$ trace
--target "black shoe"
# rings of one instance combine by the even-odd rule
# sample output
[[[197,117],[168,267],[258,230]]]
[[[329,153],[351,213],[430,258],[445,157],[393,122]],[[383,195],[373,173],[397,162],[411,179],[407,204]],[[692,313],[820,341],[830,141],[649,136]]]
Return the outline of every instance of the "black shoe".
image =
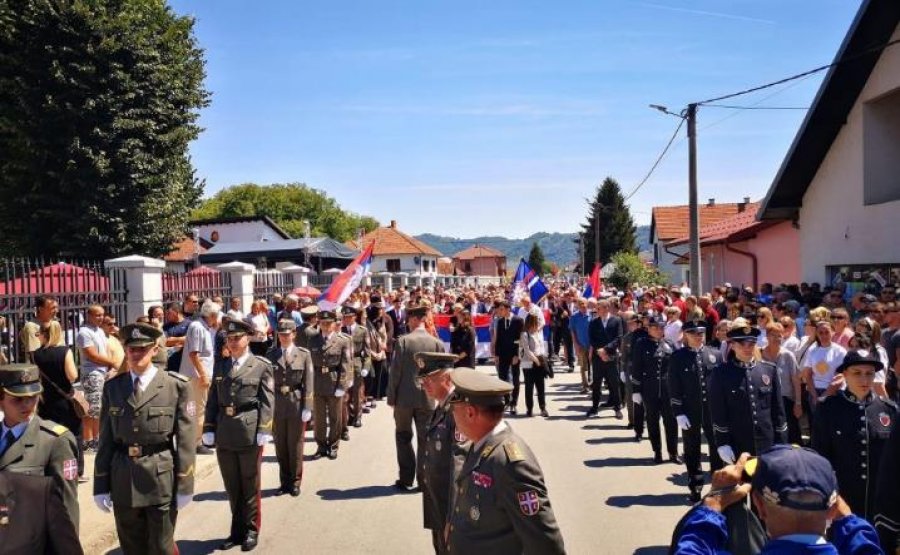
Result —
[[[281,496],[289,492],[289,488],[282,486],[282,487],[278,489],[275,493],[276,496]]]
[[[517,414],[517,410],[514,406],[513,408],[510,408],[509,412],[510,416],[516,416]]]
[[[612,408],[615,406],[610,402],[605,402],[600,405],[600,408]]]
[[[669,456],[669,462],[676,464],[683,464],[683,459],[676,453],[670,453]]]
[[[361,420],[358,420],[353,423],[354,428],[355,427],[358,428],[362,427],[362,423]]]
[[[367,406],[362,409],[362,411],[365,415],[366,414],[370,413],[370,408]]]
[[[549,415],[546,409],[542,409],[539,414],[543,417],[549,417]]]
[[[336,460],[338,456],[337,449],[332,448],[328,451],[327,456],[330,460]]]
[[[411,484],[405,484],[398,479],[394,484],[394,488],[402,492],[413,492],[417,489]]]
[[[660,452],[656,452],[654,455],[653,462],[655,465],[662,464],[663,462],[663,458]]]
[[[349,433],[348,431],[345,431],[341,434],[340,439],[344,441],[349,441],[350,438]]]
[[[634,440],[636,443],[640,443],[642,440],[643,439],[642,434],[636,434],[634,438]]]
[[[617,408],[615,410],[615,418],[618,420],[622,420],[623,418],[623,414],[621,410]]]
[[[634,429],[634,423],[632,422],[628,422],[626,428],[629,429]]]
[[[218,546],[217,550],[229,550],[237,546],[242,544],[242,540],[232,537],[228,537],[223,543]]]
[[[689,499],[692,504],[697,503],[701,500],[701,493],[699,488],[691,488],[689,496]]]
[[[586,413],[586,417],[589,418],[598,414],[598,409],[596,408],[590,408]]]
[[[299,485],[295,485],[289,492],[291,496],[295,497],[299,496],[301,491]]]
[[[528,417],[532,417],[533,415],[532,410],[527,410],[526,412],[526,416]]]
[[[258,543],[258,533],[250,531],[252,532],[248,532],[247,537],[244,541],[241,546],[242,551],[246,552],[251,551],[255,549]]]
[[[199,455],[210,455],[214,453],[214,451],[208,447],[201,445],[196,448],[196,454]]]

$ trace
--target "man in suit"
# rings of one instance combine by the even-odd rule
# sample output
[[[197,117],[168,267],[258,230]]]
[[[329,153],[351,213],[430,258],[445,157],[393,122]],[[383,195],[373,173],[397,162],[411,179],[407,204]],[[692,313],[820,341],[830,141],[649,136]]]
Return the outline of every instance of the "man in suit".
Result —
[[[511,314],[511,304],[506,300],[499,300],[498,304],[496,321],[492,347],[492,353],[496,360],[498,374],[499,378],[511,384],[513,388],[508,406],[511,415],[516,415],[517,405],[520,388],[520,361],[519,357],[520,339],[524,326],[523,319]]]
[[[425,321],[429,308],[416,306],[407,310],[410,333],[398,338],[395,354],[391,363],[387,396],[388,405],[393,408],[395,424],[395,438],[399,471],[399,477],[395,484],[396,488],[403,491],[413,491],[415,477],[422,474],[421,469],[417,463],[416,452],[424,453],[426,428],[436,406],[417,385],[415,380],[419,366],[415,358],[416,354],[424,352],[446,352],[443,343],[425,330]],[[414,422],[418,449],[414,452],[412,444]]]
[[[295,346],[296,324],[291,320],[279,320],[277,329],[278,345],[266,354],[273,366],[274,382],[274,422],[273,426],[276,455],[279,467],[280,487],[278,495],[287,493],[299,497],[303,471],[303,446],[307,423],[311,420],[313,404],[313,361],[307,348]]]
[[[40,395],[43,391],[38,367],[32,364],[11,364],[0,366],[0,411],[4,412],[0,430],[0,471],[11,471],[17,473],[52,477],[62,494],[66,509],[77,531],[79,524],[79,509],[77,493],[78,466],[76,456],[76,439],[66,427],[36,416],[36,411]]]
[[[242,551],[250,551],[257,546],[261,520],[260,493],[260,465],[264,445],[272,440],[274,394],[274,384],[272,367],[268,359],[252,355],[249,349],[249,337],[255,329],[247,322],[230,320],[224,325],[229,356],[216,364],[208,403],[206,409],[202,440],[206,446],[216,446],[216,456],[230,504],[232,515],[230,535],[219,549],[226,550],[241,544]]]
[[[602,381],[606,379],[609,392],[609,398],[605,406],[613,408],[617,419],[622,419],[619,380],[617,369],[617,361],[620,338],[623,334],[623,326],[620,318],[610,314],[610,305],[608,300],[602,298],[597,304],[599,315],[589,323],[590,352],[592,360],[591,365],[593,373],[592,394],[592,405],[587,413],[588,417],[597,415],[600,403]]]
[[[0,551],[6,555],[27,555],[49,553],[60,555],[83,555],[83,551],[74,525],[64,505],[59,489],[51,478],[40,476],[31,476],[5,471],[0,473]]]
[[[407,333],[409,329],[408,325],[406,321],[407,317],[406,310],[403,306],[402,296],[398,293],[394,298],[392,302],[392,307],[386,311],[386,313],[392,321],[393,333],[394,337],[398,338]]]
[[[99,448],[95,462],[94,501],[102,512],[113,512],[120,544],[124,553],[169,554],[175,550],[174,535],[176,513],[192,500],[194,487],[195,432],[197,404],[190,379],[180,373],[168,372],[156,367],[152,360],[157,351],[161,330],[149,324],[137,323],[124,326],[121,331],[125,344],[128,371],[106,382],[103,391]]]

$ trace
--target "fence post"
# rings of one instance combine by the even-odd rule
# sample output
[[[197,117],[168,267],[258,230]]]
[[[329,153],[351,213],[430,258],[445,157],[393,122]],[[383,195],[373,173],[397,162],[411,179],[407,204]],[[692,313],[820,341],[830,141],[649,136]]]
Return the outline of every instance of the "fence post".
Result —
[[[150,306],[163,304],[162,285],[162,273],[166,263],[162,260],[136,255],[127,256],[104,261],[104,267],[111,269],[123,269],[127,289],[126,302],[126,322],[120,324],[135,322],[139,316],[146,315]]]
[[[395,275],[400,278],[400,287],[407,288],[409,284],[409,274],[406,272],[399,272],[395,274]]]
[[[309,279],[310,269],[299,265],[289,265],[283,267],[280,269],[284,274],[289,275],[293,288],[306,287],[309,285]]]
[[[241,298],[241,306],[246,308],[251,306],[254,299],[255,280],[254,279],[254,265],[235,261],[216,267],[220,271],[230,274],[231,288],[231,296]]]

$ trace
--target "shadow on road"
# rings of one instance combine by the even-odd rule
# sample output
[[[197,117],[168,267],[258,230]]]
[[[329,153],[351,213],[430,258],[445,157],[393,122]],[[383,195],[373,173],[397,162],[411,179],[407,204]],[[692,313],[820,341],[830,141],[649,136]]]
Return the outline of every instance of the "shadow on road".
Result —
[[[645,466],[649,464],[649,459],[641,458],[610,457],[605,459],[596,459],[584,461],[584,465],[591,468],[620,467]]]
[[[193,500],[194,502],[213,501],[224,501],[228,499],[226,491],[211,491],[200,493],[195,495]]]
[[[213,553],[217,551],[217,547],[225,541],[225,537],[220,539],[200,540],[181,540],[177,542],[178,552],[182,555],[204,555]]]
[[[606,504],[609,506],[621,508],[628,508],[636,505],[654,507],[688,505],[687,495],[683,493],[668,493],[655,495],[651,494],[612,496],[607,499]]]
[[[635,443],[634,437],[603,437],[599,438],[592,438],[585,440],[585,443],[592,445],[601,444],[607,444],[630,443]]]
[[[323,500],[328,501],[343,500],[366,499],[391,496],[399,494],[398,490],[394,486],[374,485],[344,490],[332,489],[324,489],[316,492]]]
[[[665,479],[675,485],[687,487],[689,482],[689,479],[686,473],[681,473],[675,474],[673,473]]]
[[[621,430],[625,429],[625,424],[588,424],[581,427],[584,430]],[[581,420],[584,420],[584,417],[580,417]]]
[[[649,546],[636,549],[633,553],[633,555],[667,555],[669,551],[669,546]]]

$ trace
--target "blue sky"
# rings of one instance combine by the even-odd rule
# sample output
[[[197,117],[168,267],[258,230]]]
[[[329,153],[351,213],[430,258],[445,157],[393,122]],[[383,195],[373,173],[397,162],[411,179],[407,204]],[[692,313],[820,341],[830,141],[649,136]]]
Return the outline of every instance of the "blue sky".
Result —
[[[201,113],[204,132],[191,150],[198,175],[207,180],[207,195],[236,182],[302,182],[331,194],[346,209],[374,216],[384,223],[395,218],[403,231],[467,237],[488,234],[523,237],[538,231],[574,232],[586,216],[585,202],[606,175],[616,177],[626,194],[642,179],[679,122],[647,107],[658,103],[677,111],[687,104],[784,77],[832,61],[860,3],[852,0],[686,0],[546,2],[493,0],[489,2],[400,0],[312,2],[286,1],[174,0],[175,12],[196,16],[198,40],[205,49],[212,105]],[[804,115],[804,110],[739,111],[704,107],[698,117],[700,196],[726,202],[764,195]],[[651,206],[687,202],[687,141],[680,138],[651,179],[629,201],[637,223],[649,223]],[[820,75],[731,101],[743,105],[808,107],[821,80]]]

